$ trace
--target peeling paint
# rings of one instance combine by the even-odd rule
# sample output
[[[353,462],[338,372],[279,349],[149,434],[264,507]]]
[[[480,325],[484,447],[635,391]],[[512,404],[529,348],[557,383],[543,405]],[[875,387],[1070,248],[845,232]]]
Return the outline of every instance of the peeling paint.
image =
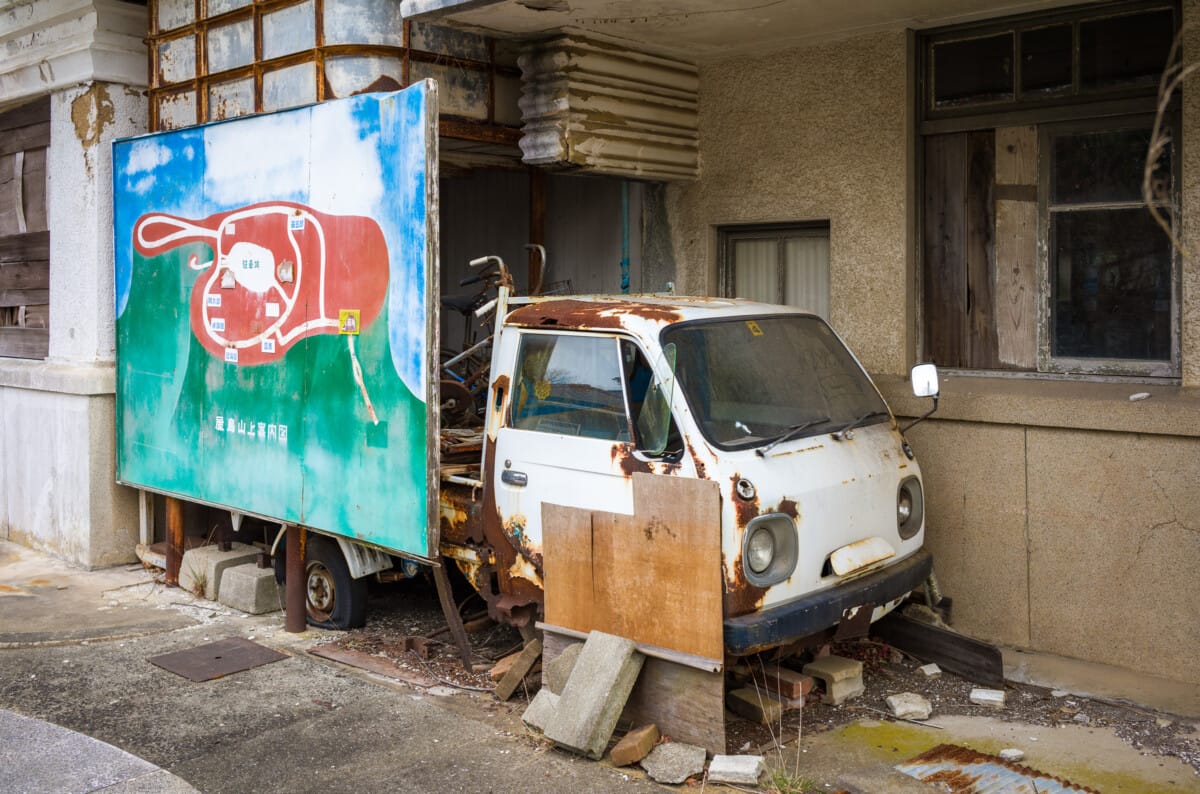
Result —
[[[114,105],[108,91],[107,85],[103,83],[92,83],[84,93],[74,99],[71,104],[71,117],[76,136],[82,145],[86,172],[89,177],[93,177],[93,168],[90,156],[92,150],[99,142],[106,128],[115,121]]]

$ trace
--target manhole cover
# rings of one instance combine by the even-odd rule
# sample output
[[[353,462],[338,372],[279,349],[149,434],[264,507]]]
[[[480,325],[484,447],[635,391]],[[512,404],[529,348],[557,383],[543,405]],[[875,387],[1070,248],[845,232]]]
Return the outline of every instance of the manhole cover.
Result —
[[[186,650],[174,652],[148,658],[150,663],[195,682],[208,681],[287,658],[287,655],[245,639],[234,637],[210,643]]]

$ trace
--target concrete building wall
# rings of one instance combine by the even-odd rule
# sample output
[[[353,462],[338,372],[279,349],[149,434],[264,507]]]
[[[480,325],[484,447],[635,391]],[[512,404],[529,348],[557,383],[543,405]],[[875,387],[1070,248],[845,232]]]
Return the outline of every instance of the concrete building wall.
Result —
[[[668,215],[674,241],[678,293],[717,294],[716,226],[729,224],[828,220],[830,227],[830,323],[848,340],[870,370],[897,374],[905,370],[908,305],[905,284],[908,247],[906,205],[909,118],[906,81],[906,33],[895,31],[763,56],[717,62],[701,67],[700,111],[701,179],[695,183],[668,187]]]
[[[944,377],[940,413],[908,433],[926,475],[928,541],[944,591],[954,597],[955,627],[989,641],[1108,663],[1199,684],[1200,624],[1191,615],[1200,599],[1200,422],[1200,258],[1184,260],[1181,276],[1183,386],[959,376]],[[701,70],[701,180],[666,188],[666,204],[680,292],[717,294],[717,227],[726,224],[830,220],[831,321],[871,371],[899,416],[919,416],[929,401],[914,399],[903,375],[918,349],[914,306],[920,268],[913,250],[914,128],[906,34],[894,31],[751,58],[738,58],[706,65]],[[1192,251],[1200,251],[1200,88],[1185,92],[1182,152],[1184,233]],[[1200,0],[1187,0],[1185,19],[1200,17]],[[1129,402],[1135,391],[1151,392],[1150,400]],[[1200,34],[1193,32],[1189,52],[1200,51]]]
[[[48,93],[51,100],[51,135],[47,158],[47,208],[50,231],[50,352],[46,361],[0,358],[0,536],[92,568],[133,560],[138,528],[136,492],[115,484],[113,260],[112,256],[111,141],[146,130],[145,52],[146,8],[113,0],[36,0],[10,5],[0,13],[0,47],[8,54],[0,64],[0,111]]]

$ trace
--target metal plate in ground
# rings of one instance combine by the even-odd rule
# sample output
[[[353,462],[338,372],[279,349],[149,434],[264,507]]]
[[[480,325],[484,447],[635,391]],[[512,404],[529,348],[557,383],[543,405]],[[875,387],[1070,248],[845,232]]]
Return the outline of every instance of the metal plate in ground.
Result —
[[[150,663],[195,682],[202,682],[219,678],[287,658],[287,655],[242,638],[232,637],[189,649],[147,658]]]
[[[899,771],[924,782],[942,785],[944,790],[960,794],[1057,794],[1061,792],[1087,792],[1099,794],[1093,789],[1077,785],[1024,766],[1007,762],[996,756],[980,753],[965,747],[949,744],[942,744],[895,767]]]

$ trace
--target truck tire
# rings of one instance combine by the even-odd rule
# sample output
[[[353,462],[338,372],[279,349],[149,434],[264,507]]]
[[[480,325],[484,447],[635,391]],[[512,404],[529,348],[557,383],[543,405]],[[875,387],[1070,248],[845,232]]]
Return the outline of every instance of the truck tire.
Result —
[[[365,624],[366,606],[368,590],[366,577],[357,580],[351,577],[347,564],[337,543],[324,537],[310,535],[307,543],[305,573],[307,623],[315,627],[343,630],[360,627]]]

